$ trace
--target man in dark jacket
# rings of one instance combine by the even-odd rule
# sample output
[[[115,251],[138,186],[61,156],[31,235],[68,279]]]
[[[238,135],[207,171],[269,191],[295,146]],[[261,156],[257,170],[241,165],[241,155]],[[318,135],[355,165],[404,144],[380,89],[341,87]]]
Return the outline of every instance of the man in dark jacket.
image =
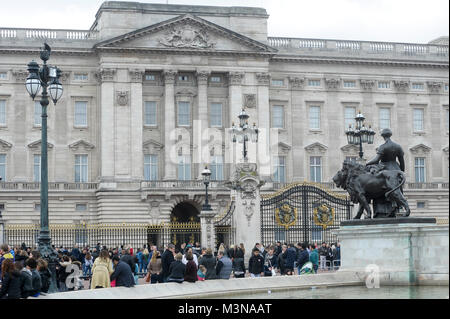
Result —
[[[234,256],[232,262],[233,271],[235,279],[236,278],[244,278],[246,270],[244,260],[244,253],[240,247],[236,247],[235,249]]]
[[[174,259],[175,246],[173,244],[169,244],[167,249],[164,252],[161,257],[162,269],[162,273],[161,273],[163,281],[163,282],[167,282],[167,280],[170,274],[170,266]]]
[[[132,287],[135,285],[134,281],[134,277],[128,264],[120,260],[119,256],[114,256],[112,260],[114,265],[114,271],[111,275],[110,277],[111,281],[116,280],[116,287],[124,286],[125,287]]]
[[[218,254],[218,259],[216,267],[216,274],[219,279],[229,279],[232,271],[232,262],[230,258],[221,251],[219,251]]]
[[[249,262],[249,272],[252,278],[253,277],[260,277],[264,275],[264,258],[260,255],[260,251],[259,249],[255,247],[252,251],[252,257],[250,257]]]
[[[135,259],[132,255],[131,257],[130,251],[128,248],[125,253],[126,254],[122,256],[120,260],[129,265],[132,273],[135,274]]]
[[[182,259],[183,257],[181,253],[177,253],[175,257],[175,260],[170,264],[169,271],[169,277],[167,278],[167,282],[176,282],[181,283],[184,281],[184,277],[186,273],[186,266],[182,263]]]
[[[71,252],[72,260],[76,260],[81,261],[80,258],[80,253],[81,255],[79,248],[78,249],[78,245],[75,244],[73,247]]]
[[[207,248],[205,254],[201,259],[199,262],[199,265],[204,265],[207,271],[205,276],[205,280],[217,279],[216,271],[216,267],[217,261],[215,256],[213,256],[212,250],[211,248]]]
[[[307,262],[309,262],[309,255],[307,249],[306,244],[302,243],[299,248],[299,252],[297,260],[297,267],[298,273],[300,276],[300,271],[303,265]]]
[[[289,275],[293,275],[294,271],[294,262],[296,261],[297,253],[295,248],[293,244],[289,244],[288,248],[286,252],[286,259],[285,263],[286,267],[286,274]]]

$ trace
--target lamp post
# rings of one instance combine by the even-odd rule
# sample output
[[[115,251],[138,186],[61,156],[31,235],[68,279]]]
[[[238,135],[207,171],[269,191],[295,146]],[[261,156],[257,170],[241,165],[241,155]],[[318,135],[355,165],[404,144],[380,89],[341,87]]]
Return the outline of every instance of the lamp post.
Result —
[[[47,66],[47,61],[50,57],[51,49],[49,45],[44,42],[44,47],[40,53],[40,57],[43,62],[42,68],[35,61],[31,61],[28,65],[29,76],[24,84],[33,101],[39,92],[42,86],[42,94],[40,102],[42,107],[41,142],[41,172],[40,195],[40,231],[38,241],[39,250],[42,257],[48,261],[49,266],[52,276],[48,293],[57,292],[56,279],[56,274],[57,252],[52,248],[49,227],[48,204],[48,180],[47,137],[47,107],[49,104],[49,95],[55,105],[61,97],[63,92],[63,88],[59,81],[61,72],[56,66]]]
[[[355,118],[356,123],[355,125],[355,129],[352,128],[351,123],[345,133],[347,137],[348,144],[359,145],[359,155],[360,159],[363,159],[363,151],[362,144],[365,143],[369,144],[373,144],[374,139],[375,131],[373,131],[370,125],[367,129],[364,122],[365,118],[359,111]]]
[[[202,211],[211,211],[212,209],[210,205],[209,206],[208,195],[208,186],[210,182],[211,171],[206,165],[205,168],[202,172],[203,180],[205,187],[206,197],[204,205],[202,207]]]
[[[248,115],[243,108],[238,116],[239,120],[239,125],[240,126],[236,127],[233,121],[232,127],[230,132],[232,136],[233,143],[240,142],[238,143],[243,143],[243,157],[245,162],[248,160],[247,155],[247,144],[251,138],[251,142],[258,143],[258,129],[254,122],[252,127],[249,127],[248,122],[249,115]]]

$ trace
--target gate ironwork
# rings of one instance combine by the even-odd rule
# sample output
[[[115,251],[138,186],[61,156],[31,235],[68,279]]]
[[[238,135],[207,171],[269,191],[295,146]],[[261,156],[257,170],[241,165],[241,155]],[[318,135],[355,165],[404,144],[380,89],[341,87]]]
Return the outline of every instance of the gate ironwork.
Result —
[[[235,244],[234,239],[235,241],[235,229],[233,223],[233,215],[235,208],[235,204],[233,200],[229,205],[224,211],[224,213],[218,216],[214,220],[214,224],[216,240],[215,238],[216,249],[222,242],[228,247]]]
[[[201,234],[201,224],[192,220],[189,222],[177,222],[175,221],[167,224],[168,229],[170,233],[170,237],[169,241],[175,245],[178,250],[182,243],[190,243],[194,244],[196,242],[200,242]]]
[[[336,235],[332,234],[331,230],[339,228],[340,221],[350,219],[353,205],[347,196],[335,193],[323,187],[319,184],[308,182],[294,183],[289,185],[275,193],[261,195],[261,236],[262,241],[265,245],[279,241],[289,243],[319,243],[323,241],[328,243],[337,241]]]

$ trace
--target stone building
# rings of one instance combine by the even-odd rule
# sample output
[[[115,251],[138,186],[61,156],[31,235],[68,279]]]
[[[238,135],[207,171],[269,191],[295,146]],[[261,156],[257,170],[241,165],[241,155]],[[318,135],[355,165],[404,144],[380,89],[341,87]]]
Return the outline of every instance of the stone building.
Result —
[[[378,132],[385,127],[393,129],[393,139],[404,147],[408,181],[405,190],[414,215],[427,215],[448,219],[449,150],[448,37],[443,37],[426,44],[269,37],[267,33],[268,14],[264,8],[171,5],[107,1],[101,5],[90,30],[57,30],[0,28],[0,176],[0,210],[3,225],[39,223],[40,139],[40,105],[30,99],[24,87],[27,62],[39,59],[39,49],[45,41],[53,48],[49,63],[61,68],[64,94],[58,104],[49,106],[49,196],[50,224],[157,224],[175,219],[180,222],[198,221],[198,214],[205,197],[200,171],[207,162],[213,171],[210,202],[217,215],[224,215],[231,206],[230,190],[222,184],[233,174],[236,161],[240,159],[241,145],[232,143],[228,131],[243,107],[261,131],[258,145],[250,143],[250,161],[258,163],[259,174],[266,182],[260,192],[273,192],[285,184],[300,181],[313,181],[332,188],[331,179],[345,158],[356,158],[359,150],[347,144],[345,130],[360,109],[377,133],[374,145],[364,145],[365,159],[374,156],[376,147],[383,142]]]

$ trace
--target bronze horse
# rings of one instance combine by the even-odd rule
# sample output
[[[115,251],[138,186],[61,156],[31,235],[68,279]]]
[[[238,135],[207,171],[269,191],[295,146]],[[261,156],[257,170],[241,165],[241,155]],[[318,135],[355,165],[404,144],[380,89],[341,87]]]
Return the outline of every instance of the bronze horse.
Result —
[[[406,211],[404,217],[410,216],[410,208],[405,198],[402,193],[401,188],[404,184],[406,179],[404,173],[399,170],[383,170],[378,167],[364,166],[355,162],[348,161],[344,161],[343,167],[333,178],[333,182],[339,187],[347,190],[351,198],[352,202],[360,204],[358,212],[354,219],[360,219],[362,214],[365,210],[369,217],[372,217],[372,211],[369,204],[373,199],[375,215],[372,218],[382,217],[380,215],[387,215],[384,217],[395,217],[400,207],[404,207]],[[375,205],[385,208],[387,214],[381,214]]]

